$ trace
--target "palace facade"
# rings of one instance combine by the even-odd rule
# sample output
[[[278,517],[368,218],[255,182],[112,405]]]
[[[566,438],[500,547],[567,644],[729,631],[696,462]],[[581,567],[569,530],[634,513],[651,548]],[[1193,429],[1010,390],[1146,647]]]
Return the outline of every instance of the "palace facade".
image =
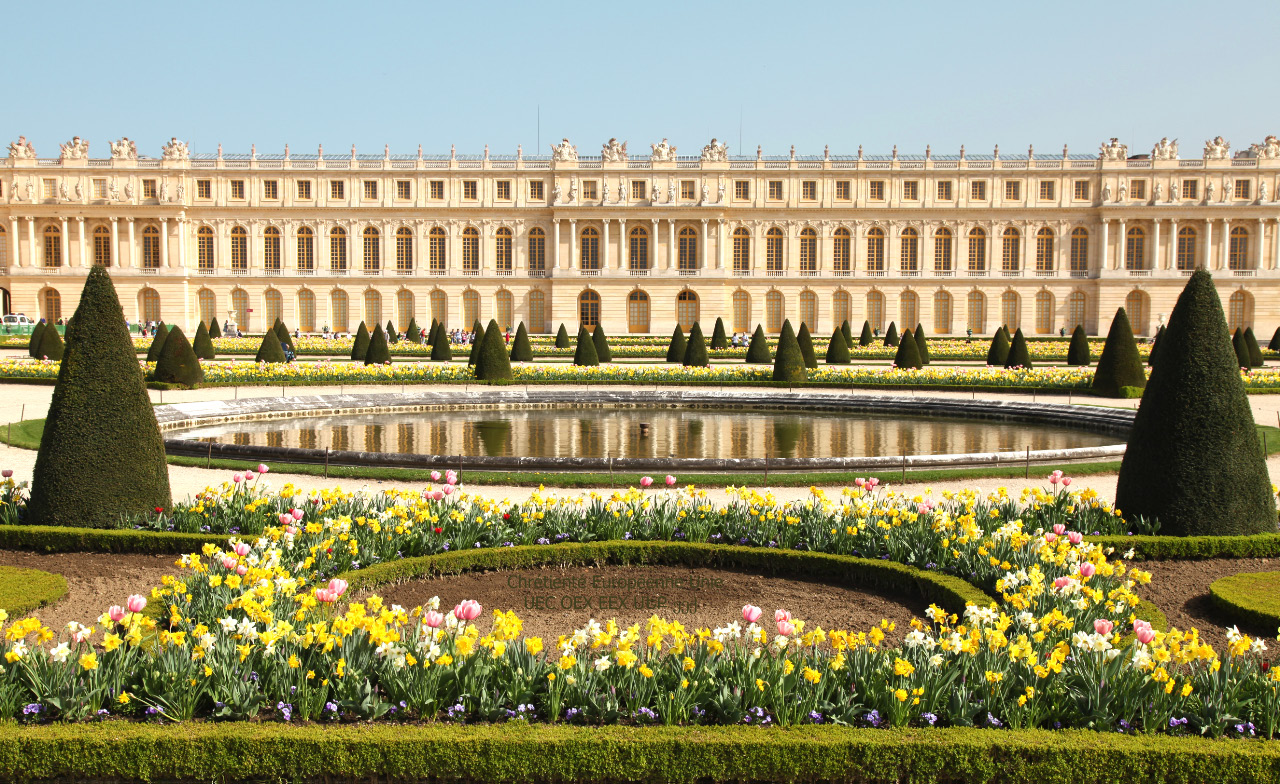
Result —
[[[779,331],[784,319],[807,322],[816,335],[828,335],[842,322],[925,327],[929,335],[989,333],[1002,324],[1033,334],[1053,334],[1081,323],[1090,334],[1105,332],[1117,307],[1126,307],[1137,333],[1150,335],[1168,315],[1187,275],[1200,266],[1213,271],[1232,326],[1253,326],[1262,337],[1280,322],[1280,142],[1271,136],[1235,154],[1221,137],[1206,143],[1200,157],[1181,158],[1176,141],[1161,140],[1149,154],[1134,155],[1113,139],[1094,154],[965,154],[882,155],[732,156],[715,139],[695,155],[680,155],[665,139],[638,155],[613,139],[591,157],[564,140],[547,155],[408,155],[343,153],[195,154],[175,138],[154,158],[141,155],[128,138],[109,143],[109,157],[90,157],[89,143],[77,137],[44,159],[21,137],[0,164],[0,281],[7,311],[58,320],[73,313],[89,265],[109,266],[129,320],[174,322],[189,330],[212,317],[258,333],[279,317],[305,332],[353,330],[361,321],[429,324],[432,318],[466,329],[477,319],[544,332],[600,323],[609,334],[660,333],[723,317],[730,331]]]

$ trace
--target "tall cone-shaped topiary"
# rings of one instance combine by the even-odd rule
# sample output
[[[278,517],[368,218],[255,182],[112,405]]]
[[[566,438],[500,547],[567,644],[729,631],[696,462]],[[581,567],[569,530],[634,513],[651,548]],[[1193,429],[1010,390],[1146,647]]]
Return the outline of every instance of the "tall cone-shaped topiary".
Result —
[[[1266,464],[1248,398],[1242,382],[1218,294],[1208,271],[1196,270],[1190,278],[1170,316],[1158,362],[1153,369],[1132,428],[1118,479],[1115,507],[1129,520],[1139,515],[1160,521],[1160,535],[1238,535],[1277,532],[1277,513]]]
[[[842,322],[841,331],[848,348],[852,349],[853,345],[853,339],[850,322],[847,319]]]
[[[1119,308],[1114,317],[1096,369],[1091,388],[1093,394],[1110,397],[1123,397],[1125,387],[1141,389],[1146,385],[1145,370],[1139,355],[1131,326],[1124,308]]]
[[[390,362],[390,353],[386,333],[378,323],[370,337],[368,349],[364,361],[364,365],[381,365]]]
[[[891,321],[888,328],[885,333],[883,344],[886,347],[895,347],[899,345],[900,337],[896,327],[896,323]]]
[[[801,326],[797,334],[797,339],[806,368],[813,369],[818,367],[811,333],[807,326],[806,322],[802,321]]]
[[[355,336],[350,359],[353,361],[363,362],[368,352],[369,338],[369,332],[363,320],[360,324]]]
[[[281,344],[282,348],[286,347],[296,355],[296,348],[294,344],[292,336],[287,326],[283,321],[278,319],[273,328]]]
[[[472,330],[473,335],[468,358],[468,365],[474,367],[479,355],[479,349],[484,332],[484,326],[477,320],[474,324]]]
[[[909,328],[902,335],[893,363],[896,368],[903,369],[920,369],[922,365],[917,344],[914,339]]]
[[[1070,366],[1090,366],[1092,359],[1088,340],[1082,325],[1077,325],[1073,330],[1067,354],[1066,364]]]
[[[426,344],[434,347],[440,323],[433,318],[430,326],[427,328],[425,340]]]
[[[574,366],[598,366],[599,362],[594,343],[590,334],[581,324],[577,336],[575,353],[573,362]]]
[[[930,359],[926,335],[922,325],[918,324],[912,334],[916,343],[922,365],[929,365]]]
[[[1260,367],[1264,365],[1264,361],[1261,349],[1258,343],[1251,327],[1246,327],[1244,331],[1244,338],[1249,354],[1251,362],[1250,367]]]
[[[726,329],[722,318],[718,317],[713,330],[713,335],[709,344],[709,348],[714,350],[731,348],[727,335]]]
[[[1239,367],[1246,369],[1252,367],[1252,359],[1242,332],[1238,327],[1232,335],[1232,342],[1233,350],[1236,356]]]
[[[1010,346],[1007,336],[1002,327],[996,331],[990,344],[986,359],[986,365],[994,367],[1003,367],[1008,357]]]
[[[531,345],[525,325],[522,320],[518,326],[516,334],[513,339],[509,356],[511,361],[526,362],[532,362],[534,359]]]
[[[693,367],[709,367],[708,353],[705,340],[699,323],[695,322],[688,337],[682,361],[684,366]]]
[[[203,370],[193,348],[180,328],[176,326],[170,330],[153,374],[153,379],[157,382],[180,385],[189,389],[197,387],[204,379]]]
[[[679,364],[684,362],[684,355],[687,348],[687,341],[678,323],[673,331],[666,356],[666,362]]]
[[[30,358],[40,359],[39,351],[40,340],[46,327],[45,322],[38,322],[33,329],[30,335],[28,349]]]
[[[162,323],[158,325],[147,353],[146,361],[150,363],[157,361],[168,333],[168,327]],[[51,324],[46,328],[56,332],[56,328]]]
[[[751,338],[745,358],[745,362],[751,364],[764,364],[772,361],[772,356],[768,342],[762,327],[759,323]]]
[[[283,348],[274,330],[268,330],[264,335],[255,358],[255,362],[278,363],[283,363],[287,361]]]
[[[825,357],[826,364],[840,364],[847,365],[851,363],[850,349],[842,330],[838,329],[832,335]]]
[[[432,361],[437,361],[448,362],[452,360],[452,345],[450,337],[447,333],[443,323],[437,325],[434,340],[430,357]]]
[[[151,513],[155,507],[170,508],[171,500],[164,445],[117,295],[105,267],[93,266],[89,271],[78,306],[68,328],[68,344],[52,396],[33,473],[33,487],[24,523],[115,528],[123,514]]]
[[[1268,346],[1268,349],[1274,351],[1280,350],[1280,327],[1278,327],[1274,333]]]
[[[779,336],[775,356],[772,380],[786,382],[801,382],[807,380],[807,371],[797,338],[789,320],[785,320]]]
[[[415,319],[412,315],[406,329],[406,337],[408,341],[419,345],[423,344],[424,340],[421,329]]]
[[[215,316],[211,321],[208,330],[211,339],[223,337],[222,330]]]
[[[198,358],[208,360],[212,360],[216,358],[216,353],[203,320],[198,325],[193,344],[193,350]]]
[[[864,347],[870,345],[874,339],[873,331],[868,320],[864,320],[864,324],[861,331],[859,339],[859,345]]]
[[[1149,351],[1147,363],[1148,366],[1154,367],[1156,361],[1160,343],[1166,329],[1166,325],[1161,325],[1158,329],[1152,341],[1151,347]]]
[[[1027,342],[1022,330],[1018,328],[1014,335],[1004,367],[1008,369],[1019,367],[1026,369],[1032,369],[1032,363],[1029,353]]]
[[[512,368],[505,341],[504,333],[495,320],[491,320],[485,331],[475,369],[476,379],[492,382],[511,381],[513,377]]]
[[[555,338],[555,347],[562,349],[571,347],[572,344],[568,335],[565,325],[562,323],[560,326]]]
[[[50,324],[42,333],[37,358],[60,361],[64,358],[64,344],[56,326]]]
[[[602,325],[597,324],[592,332],[592,338],[596,351],[598,361],[602,363],[607,363],[612,361],[612,353],[605,333]]]
[[[389,343],[396,343],[399,339],[399,334],[392,321],[388,319],[385,332],[386,337]]]

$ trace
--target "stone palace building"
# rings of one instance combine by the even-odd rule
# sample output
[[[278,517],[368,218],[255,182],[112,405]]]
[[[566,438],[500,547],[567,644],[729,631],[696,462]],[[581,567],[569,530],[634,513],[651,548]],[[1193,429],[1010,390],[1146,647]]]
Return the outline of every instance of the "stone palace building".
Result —
[[[602,324],[609,334],[660,333],[723,317],[730,331],[779,331],[784,319],[807,322],[816,335],[828,335],[842,322],[925,327],[929,335],[990,333],[1002,323],[1035,336],[1083,325],[1090,334],[1105,332],[1116,307],[1126,307],[1136,332],[1150,335],[1168,315],[1187,275],[1198,266],[1213,270],[1232,327],[1250,324],[1262,337],[1280,322],[1280,141],[1272,136],[1237,152],[1219,136],[1194,157],[1180,157],[1177,141],[1160,140],[1149,154],[1133,154],[1114,138],[1093,154],[1026,152],[886,155],[735,155],[716,139],[688,156],[664,139],[639,152],[610,139],[596,155],[582,155],[565,139],[546,155],[417,155],[308,153],[195,154],[175,138],[149,158],[127,138],[107,144],[109,155],[92,157],[86,140],[75,137],[54,157],[39,157],[25,137],[12,144],[0,167],[0,279],[6,311],[55,320],[72,314],[89,265],[109,265],[129,320],[162,320],[189,328],[212,317],[258,333],[279,317],[305,332],[354,330],[360,321],[429,324],[432,318],[468,329],[476,319],[543,332]]]

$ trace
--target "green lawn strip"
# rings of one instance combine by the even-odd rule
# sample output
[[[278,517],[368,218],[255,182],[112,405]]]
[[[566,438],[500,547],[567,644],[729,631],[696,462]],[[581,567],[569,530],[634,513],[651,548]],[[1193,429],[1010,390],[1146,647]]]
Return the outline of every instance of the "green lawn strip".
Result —
[[[0,566],[0,607],[6,611],[11,619],[16,619],[40,607],[51,604],[65,597],[69,591],[64,576],[34,569],[9,566]]]
[[[1264,628],[1275,628],[1280,626],[1280,573],[1273,572],[1242,573],[1217,579],[1210,586],[1210,598],[1215,607],[1230,617],[1241,622]]]

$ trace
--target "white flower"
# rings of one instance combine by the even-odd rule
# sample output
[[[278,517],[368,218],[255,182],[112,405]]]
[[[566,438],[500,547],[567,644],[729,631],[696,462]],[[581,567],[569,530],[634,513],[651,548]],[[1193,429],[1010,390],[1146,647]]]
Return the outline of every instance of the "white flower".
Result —
[[[929,660],[930,665],[936,668],[942,666],[944,662],[944,657],[940,654],[933,654]]]
[[[200,639],[199,642],[200,646],[208,650],[212,649],[216,643],[216,638],[210,633],[206,632]]]
[[[1267,648],[1265,641],[1261,637],[1253,640],[1250,646],[1251,652],[1258,654],[1265,652]]]
[[[1134,557],[1136,552],[1135,548],[1131,548],[1125,552],[1123,556],[1124,560],[1130,560]]]
[[[9,651],[14,655],[15,659],[20,659],[26,656],[28,652],[28,648],[24,641],[18,640],[13,645]]]
[[[49,652],[50,658],[59,663],[65,662],[71,653],[69,646],[65,641],[54,648]]]
[[[1234,643],[1238,641],[1243,637],[1242,633],[1238,630],[1238,626],[1233,626],[1226,630],[1226,634],[1228,642]]]
[[[611,666],[611,662],[608,656],[603,656],[593,661],[593,667],[596,672],[604,672]]]

